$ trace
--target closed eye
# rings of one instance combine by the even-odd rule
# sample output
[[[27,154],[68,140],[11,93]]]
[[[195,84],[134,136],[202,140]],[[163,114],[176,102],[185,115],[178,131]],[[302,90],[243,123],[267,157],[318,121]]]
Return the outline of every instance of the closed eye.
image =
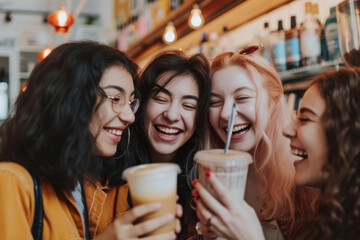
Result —
[[[308,122],[311,120],[308,118],[299,117],[298,120],[301,122]]]
[[[211,101],[210,102],[210,107],[218,107],[222,105],[223,101],[219,100],[213,100]]]
[[[196,110],[197,106],[192,104],[183,104],[183,106],[185,109],[192,110]]]
[[[152,98],[157,102],[162,103],[166,103],[167,101],[167,99],[162,97],[161,97],[156,96]]]

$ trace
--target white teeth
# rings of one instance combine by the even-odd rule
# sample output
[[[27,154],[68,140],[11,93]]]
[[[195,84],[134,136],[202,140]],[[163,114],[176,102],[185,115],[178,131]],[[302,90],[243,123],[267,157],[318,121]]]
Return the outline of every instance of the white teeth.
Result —
[[[119,136],[121,136],[122,135],[122,131],[117,129],[104,129],[107,131],[112,134]]]
[[[307,157],[307,152],[299,149],[293,148],[291,150],[292,154],[297,155],[295,156],[305,157],[303,158]]]
[[[233,134],[235,132],[241,131],[247,128],[249,125],[242,125],[238,126],[234,126],[233,130]],[[226,128],[226,131],[228,131],[228,128]]]
[[[160,126],[157,126],[160,131],[168,134],[176,134],[180,132],[180,130],[176,129],[168,128]]]

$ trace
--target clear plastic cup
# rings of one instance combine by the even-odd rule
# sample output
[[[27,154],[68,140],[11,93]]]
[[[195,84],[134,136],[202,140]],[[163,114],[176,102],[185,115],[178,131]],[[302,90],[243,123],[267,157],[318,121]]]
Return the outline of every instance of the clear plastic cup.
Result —
[[[155,202],[162,202],[162,207],[159,211],[146,215],[137,222],[143,222],[143,221],[159,217],[169,213],[174,215],[176,214],[177,182],[177,176],[181,171],[178,165],[173,163],[156,163],[152,164],[145,164],[132,167],[125,170],[123,174],[123,179],[128,181],[132,202],[134,206]],[[150,236],[168,232],[174,231],[175,227],[175,220],[170,223],[150,233],[145,236]]]
[[[199,178],[200,181],[205,187],[214,197],[218,198],[213,189],[210,185],[206,176],[205,172],[208,170],[218,178],[224,185],[229,191],[233,199],[237,201],[243,201],[244,197],[247,175],[248,170],[248,166],[252,161],[251,155],[245,152],[237,151],[233,150],[229,150],[228,154],[225,154],[223,149],[212,149],[210,150],[205,150],[199,151],[195,154],[194,159],[198,162]]]

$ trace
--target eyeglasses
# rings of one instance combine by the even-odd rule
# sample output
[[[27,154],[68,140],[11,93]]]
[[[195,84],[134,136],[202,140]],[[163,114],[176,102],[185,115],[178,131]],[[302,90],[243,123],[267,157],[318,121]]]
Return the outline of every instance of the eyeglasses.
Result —
[[[140,100],[136,98],[130,101],[127,101],[126,96],[122,94],[116,95],[114,96],[106,95],[104,91],[101,89],[99,92],[101,95],[110,100],[112,104],[112,108],[115,113],[120,113],[123,109],[124,108],[126,103],[128,103],[133,113],[136,113],[140,105]]]

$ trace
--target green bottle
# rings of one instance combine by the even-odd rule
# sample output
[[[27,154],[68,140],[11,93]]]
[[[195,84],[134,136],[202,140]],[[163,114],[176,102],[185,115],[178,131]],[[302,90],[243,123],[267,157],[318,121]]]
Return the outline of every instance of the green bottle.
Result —
[[[339,47],[338,26],[336,16],[336,7],[332,7],[330,10],[330,15],[327,19],[324,25],[324,30],[326,41],[329,59],[330,60],[334,60],[340,58],[341,58],[340,47]]]

